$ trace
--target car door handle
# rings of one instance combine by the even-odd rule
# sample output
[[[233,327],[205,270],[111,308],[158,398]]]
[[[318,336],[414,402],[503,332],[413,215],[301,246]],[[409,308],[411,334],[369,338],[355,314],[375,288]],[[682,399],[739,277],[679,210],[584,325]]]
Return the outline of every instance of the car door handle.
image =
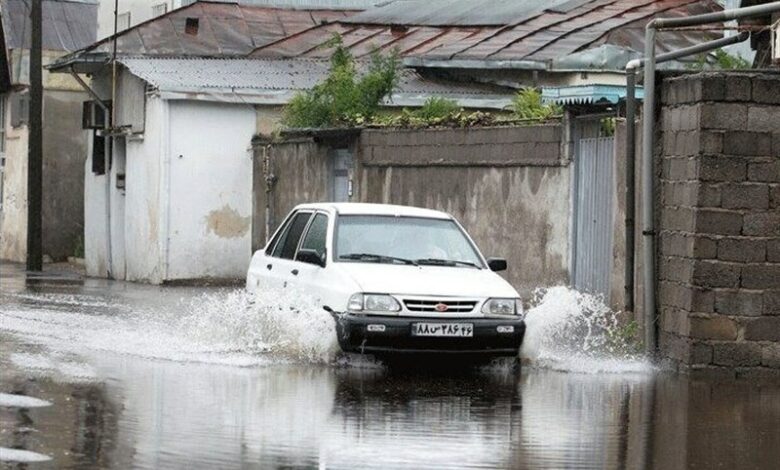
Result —
[[[273,269],[272,268],[272,264],[269,264],[265,267],[269,270]]]
[[[291,272],[292,274],[297,276],[299,272],[299,270],[297,269],[293,269]]]

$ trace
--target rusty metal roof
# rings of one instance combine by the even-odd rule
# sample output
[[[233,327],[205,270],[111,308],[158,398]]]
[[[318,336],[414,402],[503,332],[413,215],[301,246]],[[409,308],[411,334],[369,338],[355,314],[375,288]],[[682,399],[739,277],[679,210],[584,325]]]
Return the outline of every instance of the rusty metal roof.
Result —
[[[356,57],[364,56],[374,50],[389,51],[396,48],[404,58],[407,65],[467,68],[520,68],[552,70],[556,61],[573,56],[566,64],[568,69],[592,70],[591,60],[576,61],[575,53],[606,45],[616,46],[601,51],[618,51],[625,57],[644,49],[644,26],[654,17],[685,16],[717,11],[722,8],[716,0],[574,0],[551,2],[537,0],[512,2],[500,0],[429,0],[418,2],[402,1],[364,12],[341,21],[300,32],[258,48],[252,53],[251,57],[301,57],[318,58],[330,56],[331,50],[323,46],[335,33],[339,34]],[[721,31],[688,31],[663,32],[660,36],[658,53],[674,50],[721,36]],[[499,6],[510,12],[500,24],[498,15],[481,12]],[[608,65],[610,70],[618,70],[625,66],[621,61],[607,58],[596,62]],[[443,18],[453,20],[453,25],[442,25]],[[472,20],[466,20],[465,12],[472,12]],[[494,23],[469,25],[464,23]],[[445,4],[451,11],[446,13]]]
[[[121,55],[220,57],[237,57],[246,55],[256,48],[292,34],[345,18],[357,12],[353,10],[334,10],[283,8],[226,3],[217,1],[199,1],[137,25],[116,35],[117,53]],[[54,70],[73,65],[80,72],[94,71],[105,63],[112,51],[114,37],[112,36],[60,59],[49,67]]]
[[[98,0],[43,0],[42,5],[42,45],[43,49],[53,51],[74,51],[84,47],[94,42],[96,38]],[[1,0],[0,5],[0,12],[5,39],[7,49],[30,49],[30,14],[31,0]]]

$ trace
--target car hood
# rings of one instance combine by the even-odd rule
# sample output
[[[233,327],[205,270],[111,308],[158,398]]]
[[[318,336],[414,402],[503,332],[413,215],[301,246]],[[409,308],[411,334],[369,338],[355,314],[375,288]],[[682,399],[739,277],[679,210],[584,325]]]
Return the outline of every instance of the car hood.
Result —
[[[404,295],[479,297],[518,297],[517,292],[512,286],[497,274],[487,269],[478,269],[466,267],[418,266],[371,263],[338,263],[340,268],[357,282],[364,293],[386,293]]]

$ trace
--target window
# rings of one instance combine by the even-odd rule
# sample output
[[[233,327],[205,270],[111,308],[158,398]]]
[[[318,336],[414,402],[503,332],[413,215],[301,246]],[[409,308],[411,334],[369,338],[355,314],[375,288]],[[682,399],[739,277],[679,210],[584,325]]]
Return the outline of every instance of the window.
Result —
[[[153,5],[152,8],[152,13],[153,17],[161,16],[162,15],[168,12],[168,4],[166,3],[158,3],[160,4]]]
[[[125,12],[117,15],[117,30],[120,31],[130,28],[131,24],[131,16],[130,12]]]
[[[339,217],[337,238],[335,242],[336,259],[344,260],[343,256],[365,254],[416,260],[426,260],[433,259],[459,264],[468,263],[482,267],[482,262],[474,247],[459,226],[453,220],[415,217],[400,217],[365,215],[348,215]],[[365,262],[382,262],[367,257]]]
[[[302,234],[311,216],[311,212],[298,212],[283,232],[273,250],[272,256],[288,259],[293,259]]]
[[[314,250],[321,259],[324,257],[326,250],[327,228],[328,224],[328,217],[324,214],[318,212],[310,225],[301,247],[303,249],[307,249]]]
[[[193,17],[188,17],[185,21],[185,34],[192,35],[196,36],[198,34],[199,26],[199,18]]]

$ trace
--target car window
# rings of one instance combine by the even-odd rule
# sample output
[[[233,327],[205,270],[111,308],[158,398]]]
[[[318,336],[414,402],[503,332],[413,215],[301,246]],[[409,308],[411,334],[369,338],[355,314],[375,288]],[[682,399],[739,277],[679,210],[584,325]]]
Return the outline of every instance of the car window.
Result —
[[[286,234],[293,218],[292,216],[288,216],[283,222],[281,229],[277,230],[271,240],[268,244],[265,253],[267,255],[272,255],[272,254],[280,239],[287,235]]]
[[[326,248],[326,242],[328,221],[328,217],[324,214],[318,212],[310,225],[301,247],[303,249],[308,249],[316,251],[321,258],[325,254]]]
[[[460,265],[469,264],[481,267],[482,263],[476,250],[463,232],[454,221],[446,219],[365,215],[341,215],[339,219],[336,239],[334,241],[334,258],[339,260],[359,258],[367,262],[383,262],[376,257],[392,258],[416,261],[431,259],[450,262]],[[368,254],[375,256],[359,256]]]
[[[311,215],[311,212],[301,212],[296,214],[283,234],[274,249],[272,256],[288,259],[292,259],[294,255],[301,236]]]

